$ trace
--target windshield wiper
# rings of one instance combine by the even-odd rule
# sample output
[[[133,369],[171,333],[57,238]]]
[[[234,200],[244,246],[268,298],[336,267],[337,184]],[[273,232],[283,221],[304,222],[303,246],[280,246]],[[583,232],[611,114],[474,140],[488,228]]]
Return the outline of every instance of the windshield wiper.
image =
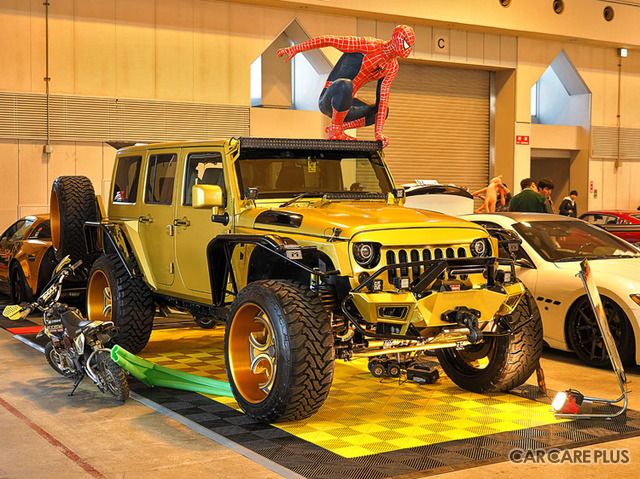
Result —
[[[562,262],[579,261],[585,259],[591,259],[584,256],[572,256],[570,257],[565,257],[554,260],[551,260],[555,263],[556,262]]]
[[[294,203],[303,198],[309,197],[313,197],[324,196],[324,193],[318,192],[306,192],[300,194],[285,202],[279,205],[279,207],[285,207],[290,205]]]
[[[628,258],[640,258],[640,255],[636,255],[624,254],[620,255],[611,254],[607,255],[600,255],[586,258],[592,260],[607,259]]]
[[[580,261],[584,259],[591,260],[611,259],[626,258],[633,258],[640,259],[640,255],[628,255],[630,254],[618,255],[611,254],[609,255],[587,256],[580,256],[564,257],[553,261],[556,262],[561,262]]]

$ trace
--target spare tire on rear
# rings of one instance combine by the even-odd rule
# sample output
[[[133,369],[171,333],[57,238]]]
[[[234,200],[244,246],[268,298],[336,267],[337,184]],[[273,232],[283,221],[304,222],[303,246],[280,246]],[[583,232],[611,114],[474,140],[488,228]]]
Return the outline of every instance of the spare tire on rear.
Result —
[[[50,206],[51,236],[56,256],[58,261],[69,254],[72,262],[82,260],[88,268],[90,263],[85,243],[84,230],[84,222],[89,221],[98,221],[98,212],[94,188],[89,178],[82,176],[62,176],[55,179],[52,186]]]

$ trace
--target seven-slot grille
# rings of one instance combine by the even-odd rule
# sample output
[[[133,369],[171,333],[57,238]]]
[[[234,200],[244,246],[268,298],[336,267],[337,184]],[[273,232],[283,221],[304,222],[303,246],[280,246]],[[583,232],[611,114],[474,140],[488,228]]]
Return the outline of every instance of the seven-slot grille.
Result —
[[[464,258],[469,256],[467,249],[461,246],[455,247],[441,247],[418,249],[409,249],[387,250],[384,254],[387,265],[392,265],[402,263],[424,261],[446,258]],[[414,266],[410,267],[390,268],[387,273],[389,283],[393,283],[394,278],[400,276],[410,276],[412,281],[419,277],[424,271],[424,266]]]

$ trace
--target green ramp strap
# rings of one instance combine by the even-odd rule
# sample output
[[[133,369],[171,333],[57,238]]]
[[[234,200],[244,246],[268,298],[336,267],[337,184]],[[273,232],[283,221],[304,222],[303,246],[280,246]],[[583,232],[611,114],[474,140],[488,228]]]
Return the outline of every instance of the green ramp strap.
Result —
[[[129,352],[116,344],[111,350],[111,358],[120,366],[148,386],[158,386],[184,390],[220,396],[233,397],[230,385],[226,382],[200,376],[161,366],[145,360]]]

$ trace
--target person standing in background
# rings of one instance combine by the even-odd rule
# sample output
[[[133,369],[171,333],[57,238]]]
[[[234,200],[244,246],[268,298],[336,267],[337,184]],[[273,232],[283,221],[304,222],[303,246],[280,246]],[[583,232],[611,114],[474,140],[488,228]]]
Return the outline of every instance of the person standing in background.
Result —
[[[523,191],[512,197],[509,207],[509,211],[516,212],[523,212],[546,213],[547,211],[545,206],[546,198],[545,196],[537,192],[536,184],[532,178],[525,178],[519,183]]]
[[[509,211],[510,203],[512,198],[512,194],[510,190],[504,182],[499,188],[498,195],[498,200],[496,204],[496,212],[500,212]]]
[[[554,184],[552,180],[547,178],[542,178],[537,182],[538,192],[546,197],[545,207],[546,211],[544,212],[551,214],[555,214],[553,203],[551,197],[551,193],[554,188]]]
[[[575,201],[578,195],[577,190],[572,190],[568,196],[564,198],[559,207],[559,214],[572,217],[577,217],[577,209]]]

